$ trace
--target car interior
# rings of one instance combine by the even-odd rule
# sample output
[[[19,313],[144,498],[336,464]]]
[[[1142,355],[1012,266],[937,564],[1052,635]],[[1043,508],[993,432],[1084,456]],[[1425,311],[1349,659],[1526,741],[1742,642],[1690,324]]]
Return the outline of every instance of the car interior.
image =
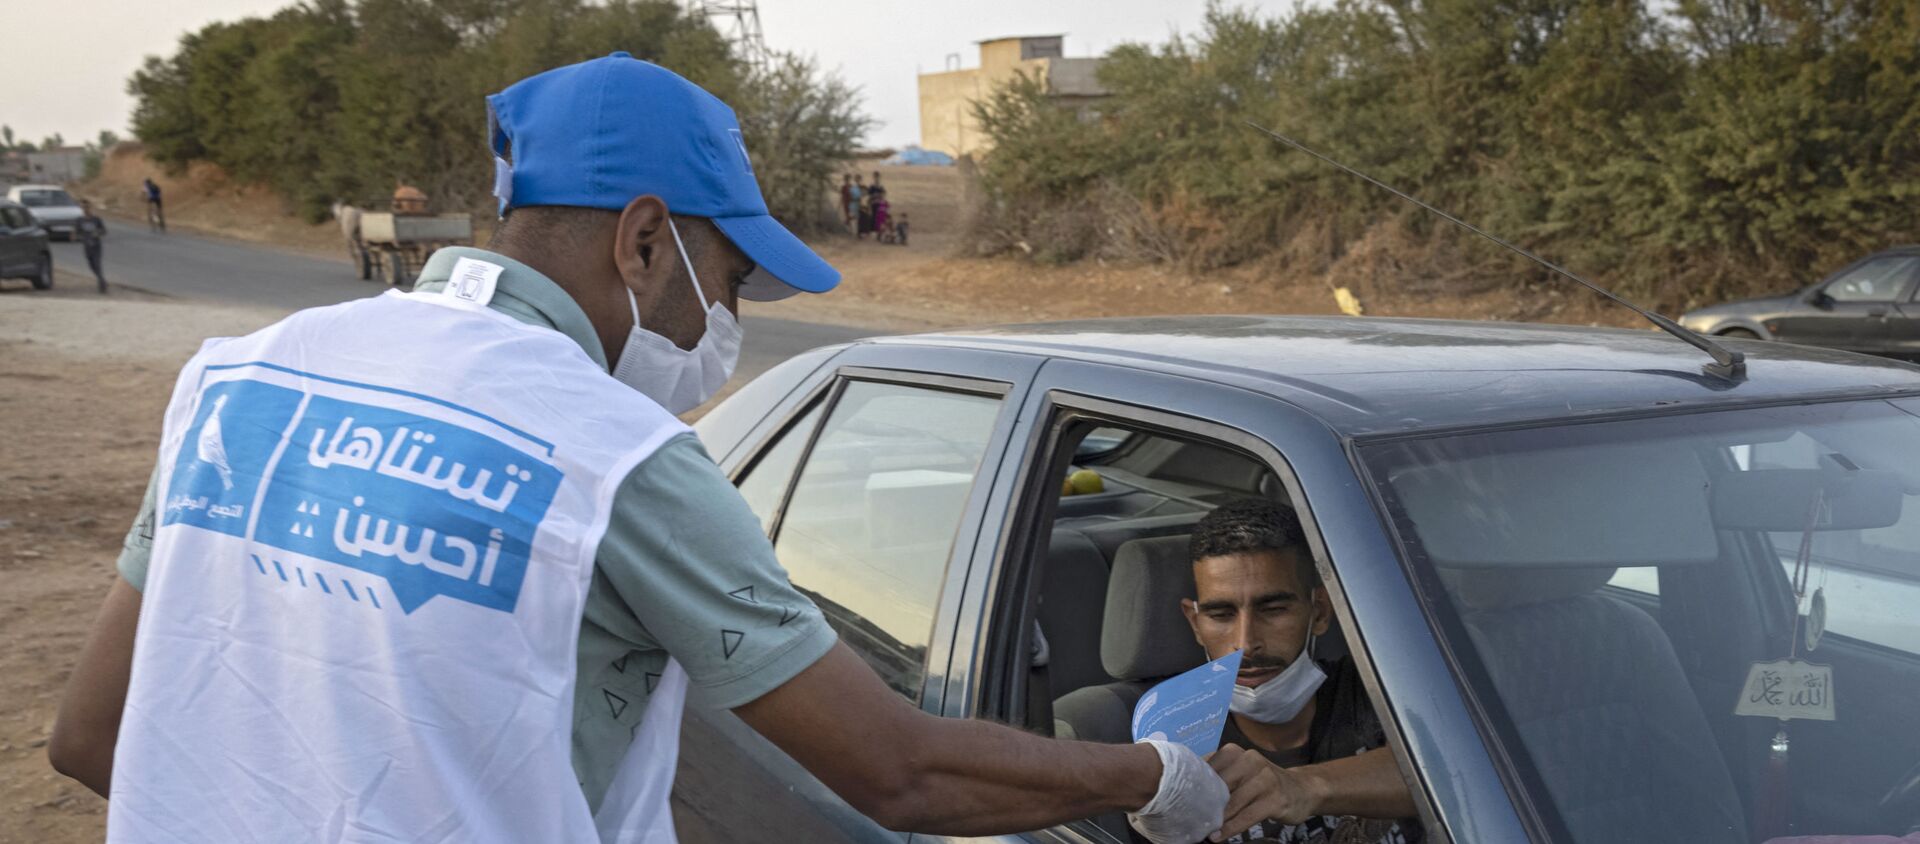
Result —
[[[1485,696],[1495,731],[1548,796],[1568,841],[1754,842],[1811,834],[1904,834],[1920,828],[1914,789],[1920,728],[1890,702],[1920,693],[1911,611],[1920,520],[1900,506],[1920,500],[1920,475],[1875,470],[1865,461],[1900,453],[1886,434],[1915,423],[1890,412],[1885,420],[1860,414],[1853,439],[1838,425],[1821,432],[1819,443],[1786,427],[1712,434],[1678,421],[1648,422],[1578,443],[1558,430],[1487,436],[1488,443],[1388,446],[1378,464],[1402,536],[1413,536],[1418,567],[1438,579],[1429,585],[1454,611],[1440,616],[1440,633],[1473,643],[1462,671],[1496,693]],[[1792,720],[1736,714],[1736,703],[1749,693],[1749,668],[1790,655],[1832,668],[1833,720]],[[1796,627],[1790,579],[1797,549],[1810,550],[1811,587],[1835,598],[1831,636]],[[1808,501],[1817,487],[1824,501],[1810,518]],[[1876,615],[1905,621],[1875,626]]]
[[[1027,687],[1027,726],[1065,738],[1113,743],[1129,743],[1132,706],[1158,682],[1198,666],[1207,659],[1179,608],[1179,599],[1196,594],[1187,546],[1195,524],[1214,507],[1240,498],[1263,497],[1285,504],[1288,496],[1275,474],[1259,459],[1229,448],[1160,432],[1105,427],[1081,430],[1038,563],[1039,591],[1035,617],[1038,632]],[[1314,646],[1316,659],[1338,659],[1347,653],[1337,622]],[[1119,814],[1091,820],[1120,841],[1139,840]]]

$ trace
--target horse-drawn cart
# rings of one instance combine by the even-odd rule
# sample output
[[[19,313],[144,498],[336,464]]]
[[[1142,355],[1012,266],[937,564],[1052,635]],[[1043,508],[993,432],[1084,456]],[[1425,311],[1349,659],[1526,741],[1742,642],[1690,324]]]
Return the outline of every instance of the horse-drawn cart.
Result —
[[[357,257],[361,279],[378,279],[394,287],[410,287],[417,272],[431,253],[444,246],[473,244],[473,225],[470,215],[461,213],[432,215],[383,212],[362,212],[359,217],[360,248]]]

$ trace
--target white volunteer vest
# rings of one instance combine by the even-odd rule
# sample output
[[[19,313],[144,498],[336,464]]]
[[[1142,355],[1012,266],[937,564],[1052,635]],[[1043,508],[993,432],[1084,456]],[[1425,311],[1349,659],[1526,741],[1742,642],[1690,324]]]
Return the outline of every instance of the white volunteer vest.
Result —
[[[686,677],[670,663],[596,825],[569,761],[577,638],[597,546],[606,528],[616,487],[636,464],[686,427],[653,402],[613,380],[569,338],[485,308],[498,268],[462,260],[446,293],[388,295],[299,313],[245,338],[209,341],[183,370],[165,419],[154,546],[139,621],[131,680],[115,755],[108,829],[110,842],[671,842],[668,806]]]

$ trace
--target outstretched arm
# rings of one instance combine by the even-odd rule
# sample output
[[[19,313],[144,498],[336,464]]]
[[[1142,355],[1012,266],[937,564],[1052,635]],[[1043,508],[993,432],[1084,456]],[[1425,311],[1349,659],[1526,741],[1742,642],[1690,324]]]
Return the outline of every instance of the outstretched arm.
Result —
[[[843,643],[776,690],[734,710],[744,721],[780,747],[860,811],[888,828],[954,835],[984,834],[1033,829],[1108,812],[1140,810],[1159,792],[1162,768],[1158,753],[1149,745],[1111,745],[1050,740],[989,722],[940,718],[917,710],[890,689]]]

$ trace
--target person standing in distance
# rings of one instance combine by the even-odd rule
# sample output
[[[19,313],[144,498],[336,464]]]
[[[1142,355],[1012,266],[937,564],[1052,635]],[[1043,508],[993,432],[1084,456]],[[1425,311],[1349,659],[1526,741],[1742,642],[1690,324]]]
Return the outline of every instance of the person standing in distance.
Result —
[[[102,239],[107,234],[107,228],[103,219],[94,213],[91,201],[83,200],[79,203],[82,215],[75,223],[74,235],[81,242],[86,260],[98,283],[98,292],[103,295],[109,292],[103,269]]]
[[[690,685],[772,741],[860,811],[893,829],[969,835],[1025,830],[1122,810],[1152,842],[1193,842],[1218,829],[1228,794],[1223,781],[1187,748],[1162,742],[1116,745],[1054,741],[988,722],[938,718],[910,706],[834,635],[814,603],[790,585],[753,513],[676,415],[710,399],[732,373],[741,345],[736,303],[832,290],[840,275],[767,214],[732,109],[672,72],[618,53],[524,79],[488,100],[502,222],[488,249],[444,248],[426,264],[416,289],[298,313],[247,337],[210,341],[185,367],[166,417],[158,467],[104,606],[64,699],[48,751],[55,767],[109,797],[108,841],[336,839],[344,828],[365,839],[500,842],[672,841],[668,803],[684,699]]]
[[[162,189],[148,176],[143,179],[142,192],[151,232],[164,233],[166,229],[164,217]]]

